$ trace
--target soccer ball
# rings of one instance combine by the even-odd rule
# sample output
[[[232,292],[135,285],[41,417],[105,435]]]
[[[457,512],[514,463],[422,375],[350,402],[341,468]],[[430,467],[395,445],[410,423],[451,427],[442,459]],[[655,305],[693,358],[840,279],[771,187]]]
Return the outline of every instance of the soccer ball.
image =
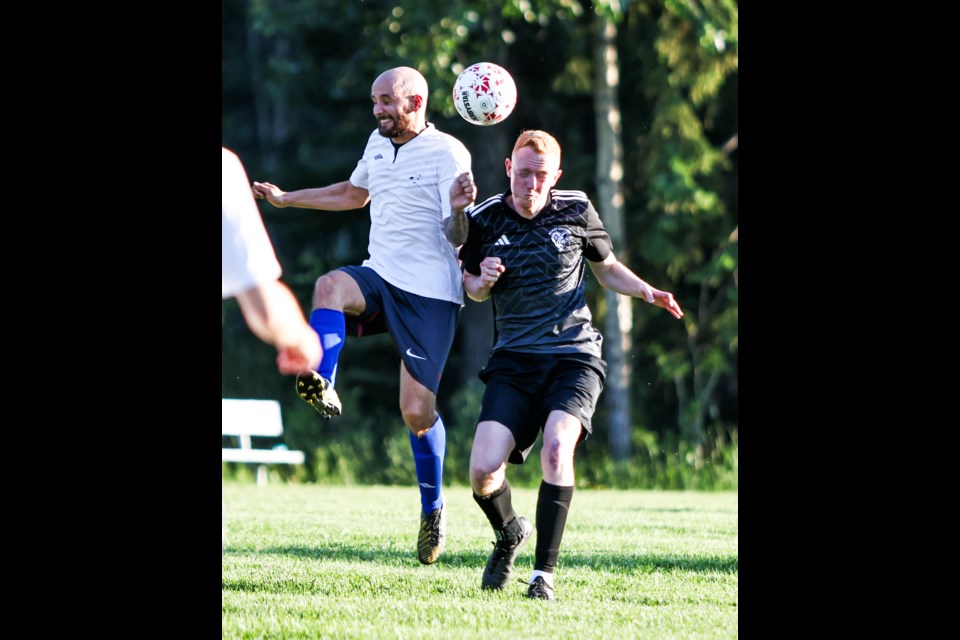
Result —
[[[513,77],[503,68],[493,63],[481,62],[469,66],[462,71],[457,78],[453,90],[453,100],[457,111],[466,121],[476,125],[489,126],[501,122],[510,115],[516,105],[517,99],[517,92]]]

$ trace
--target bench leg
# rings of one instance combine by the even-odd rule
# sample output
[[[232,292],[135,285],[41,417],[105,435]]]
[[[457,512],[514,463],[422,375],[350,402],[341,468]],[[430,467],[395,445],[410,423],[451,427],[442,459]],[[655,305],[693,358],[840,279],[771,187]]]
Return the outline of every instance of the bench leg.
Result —
[[[266,465],[262,464],[258,466],[257,473],[257,484],[261,486],[266,486],[268,483],[268,469]]]

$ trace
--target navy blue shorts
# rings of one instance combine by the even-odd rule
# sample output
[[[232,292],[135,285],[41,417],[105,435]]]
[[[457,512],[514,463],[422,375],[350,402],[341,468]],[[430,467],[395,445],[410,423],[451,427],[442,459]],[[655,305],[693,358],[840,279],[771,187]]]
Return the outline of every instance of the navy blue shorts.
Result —
[[[461,305],[452,302],[419,296],[404,291],[385,281],[372,268],[359,266],[346,266],[339,269],[352,277],[361,289],[366,305],[365,311],[359,316],[345,316],[347,335],[359,337],[389,332],[396,348],[407,369],[414,379],[437,394],[439,384],[454,338]]]
[[[479,421],[495,421],[507,426],[517,443],[508,461],[514,464],[522,464],[529,454],[551,411],[561,410],[579,418],[582,426],[578,444],[586,439],[592,431],[591,419],[604,384],[607,366],[603,360],[586,354],[533,355],[506,351],[498,351],[493,353],[479,376],[486,386],[483,397]]]

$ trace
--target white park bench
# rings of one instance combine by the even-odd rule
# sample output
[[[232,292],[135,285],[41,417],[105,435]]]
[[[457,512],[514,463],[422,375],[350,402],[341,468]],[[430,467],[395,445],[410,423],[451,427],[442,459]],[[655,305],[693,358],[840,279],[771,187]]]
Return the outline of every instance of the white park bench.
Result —
[[[289,450],[283,445],[278,445],[274,448],[254,448],[251,443],[251,436],[266,437],[281,437],[283,432],[282,420],[279,401],[271,400],[239,399],[222,399],[222,436],[239,437],[239,448],[222,447],[222,461],[257,464],[257,485],[268,484],[268,464],[281,464],[296,465],[305,463],[305,454],[301,451]]]

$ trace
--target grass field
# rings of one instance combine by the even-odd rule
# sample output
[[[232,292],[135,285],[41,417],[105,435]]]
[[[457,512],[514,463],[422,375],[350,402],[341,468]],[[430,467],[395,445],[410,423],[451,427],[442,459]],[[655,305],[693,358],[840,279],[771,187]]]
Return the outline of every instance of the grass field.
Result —
[[[480,590],[480,577],[495,536],[467,488],[445,488],[448,536],[446,550],[436,565],[419,565],[415,548],[420,513],[417,487],[343,487],[271,484],[223,483],[227,533],[222,553],[222,638],[422,638],[437,639],[696,638],[738,638],[738,494],[712,493],[578,490],[574,494],[555,578],[555,601],[533,601],[524,596],[534,561],[535,537],[520,551],[511,587],[499,593]],[[513,488],[516,511],[535,521],[536,489]]]

